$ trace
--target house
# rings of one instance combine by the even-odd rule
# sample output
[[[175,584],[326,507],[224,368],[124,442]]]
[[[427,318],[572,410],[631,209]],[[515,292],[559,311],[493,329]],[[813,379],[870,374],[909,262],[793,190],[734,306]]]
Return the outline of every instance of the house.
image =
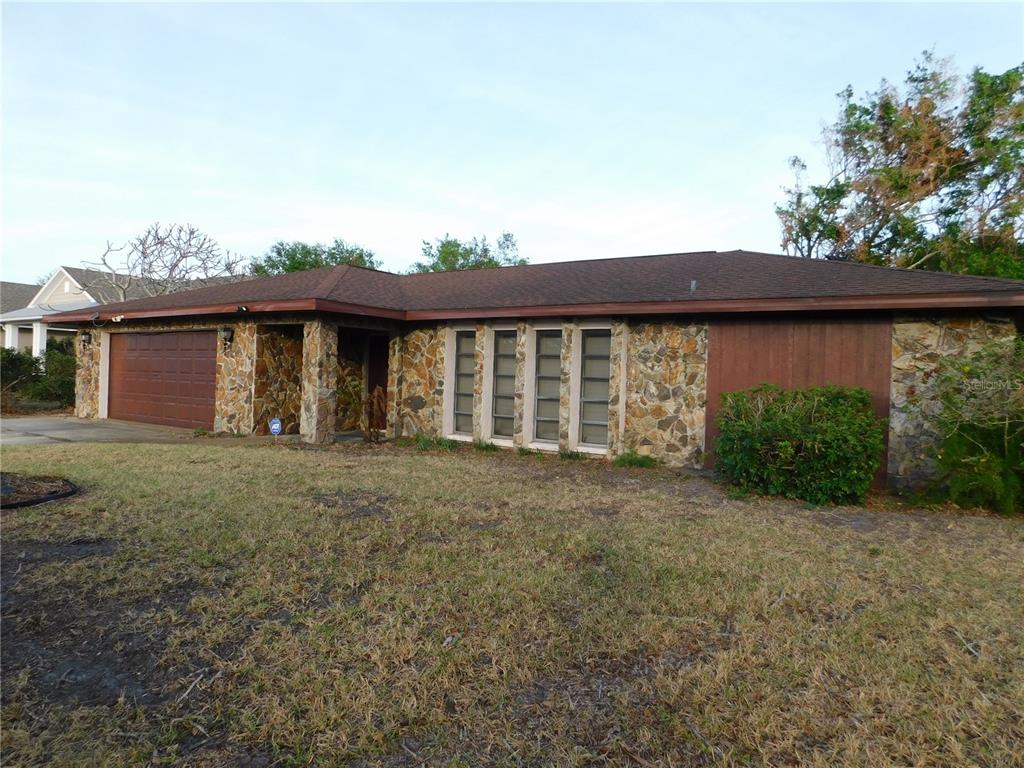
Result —
[[[20,310],[27,306],[39,290],[39,285],[2,281],[0,285],[0,316],[13,311]],[[4,326],[4,344],[7,348],[31,351],[31,324],[25,329],[13,324],[9,326]]]
[[[108,275],[100,271],[60,266],[42,286],[3,282],[0,303],[0,320],[4,333],[4,346],[29,352],[37,357],[45,353],[47,339],[72,337],[76,328],[52,324],[52,316],[62,312],[85,309],[127,298],[134,299],[145,295],[138,284],[134,284],[124,292],[106,284]],[[11,290],[7,286],[18,286]]]
[[[309,442],[330,442],[339,430],[366,425],[358,395],[380,389],[386,393],[386,414],[378,425],[390,437],[424,434],[545,450],[571,449],[599,456],[635,450],[675,465],[701,466],[713,459],[715,416],[722,393],[766,382],[792,386],[832,383],[862,386],[872,392],[876,413],[889,419],[885,469],[891,484],[911,484],[928,475],[935,437],[928,422],[930,379],[942,357],[962,355],[987,340],[1013,337],[1024,322],[1024,282],[802,259],[745,251],[672,254],[406,276],[345,266],[220,285],[97,308],[58,314],[52,320],[80,327],[76,413],[83,418],[118,418],[249,434],[265,434],[273,417]]]

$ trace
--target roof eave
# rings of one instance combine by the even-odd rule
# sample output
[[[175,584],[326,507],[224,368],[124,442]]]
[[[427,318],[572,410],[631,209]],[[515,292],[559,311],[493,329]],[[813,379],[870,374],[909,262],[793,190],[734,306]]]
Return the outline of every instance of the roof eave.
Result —
[[[652,302],[614,302],[583,304],[437,310],[410,310],[405,313],[405,319],[411,321],[478,318],[483,317],[543,317],[566,316],[634,315],[693,314],[814,311],[843,311],[990,308],[1024,307],[1024,291],[1018,292],[990,292],[982,293],[896,295],[861,297],[817,297],[770,299],[714,300],[695,300]]]
[[[116,317],[126,320],[165,319],[211,315],[261,314],[291,312],[316,312],[357,315],[398,320],[418,321],[481,318],[690,314],[823,311],[845,311],[994,308],[1024,308],[1024,291],[873,296],[719,300],[696,300],[649,302],[614,302],[532,306],[482,307],[454,309],[399,310],[320,299],[302,299],[221,303],[188,307],[118,311],[99,306],[50,316],[49,322],[76,323],[112,320]]]

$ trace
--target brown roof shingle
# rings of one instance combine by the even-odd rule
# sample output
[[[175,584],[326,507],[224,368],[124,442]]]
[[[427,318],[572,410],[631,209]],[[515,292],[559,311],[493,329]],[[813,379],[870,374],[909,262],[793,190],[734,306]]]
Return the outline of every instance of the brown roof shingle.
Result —
[[[754,251],[684,253],[568,262],[452,272],[401,275],[347,266],[331,267],[202,288],[103,307],[102,317],[123,313],[167,313],[223,305],[264,304],[315,301],[339,305],[335,311],[379,310],[392,316],[431,317],[471,312],[480,315],[541,308],[605,305],[681,305],[679,311],[732,302],[795,302],[804,300],[893,298],[898,305],[901,297],[972,295],[992,295],[1016,305],[1024,296],[1024,281],[895,269],[840,262],[821,262]]]

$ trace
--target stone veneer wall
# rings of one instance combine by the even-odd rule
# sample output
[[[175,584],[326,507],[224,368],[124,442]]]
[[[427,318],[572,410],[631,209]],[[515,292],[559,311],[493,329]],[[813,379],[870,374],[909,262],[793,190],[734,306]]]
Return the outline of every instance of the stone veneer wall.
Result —
[[[523,418],[525,399],[526,343],[528,328],[526,321],[521,321],[516,324],[517,335],[516,340],[516,358],[514,404],[513,427],[513,445],[518,448],[524,445],[524,427]]]
[[[254,431],[253,408],[256,350],[256,324],[250,320],[232,324],[234,333],[230,344],[224,344],[218,341],[217,347],[214,431],[241,434],[250,434]],[[205,326],[212,329],[219,326]],[[186,328],[177,327],[180,331]]]
[[[75,335],[76,366],[75,399],[75,415],[80,418],[99,418],[100,379],[101,369],[101,333],[90,328],[91,340],[88,345],[82,345],[82,330]]]
[[[410,329],[403,335],[397,335],[391,339],[389,350],[388,381],[388,406],[387,433],[390,437],[425,435],[436,437],[441,435],[443,427],[444,387],[445,327],[438,325]]]
[[[571,450],[570,435],[572,373],[572,362],[575,333],[579,327],[578,323],[567,321],[562,323],[560,369],[559,402],[559,450]]]
[[[305,441],[315,443],[329,443],[334,441],[336,425],[338,368],[337,360],[338,330],[334,325],[317,319],[304,322],[302,349],[302,404],[300,418],[300,431]]]
[[[936,468],[934,456],[938,449],[939,437],[932,420],[941,407],[935,398],[934,381],[943,358],[967,356],[987,342],[998,339],[1012,339],[1017,333],[1014,323],[1009,317],[973,315],[945,317],[895,317],[893,323],[889,429],[888,438],[888,472],[890,485],[897,488],[920,487],[934,477]]]
[[[629,327],[628,322],[624,320],[614,320],[611,327],[610,350],[609,409],[608,435],[609,449],[613,456],[623,452],[623,431],[624,415],[623,411],[625,406],[623,368],[621,361],[624,349],[628,345]]]
[[[625,430],[621,438],[622,448],[658,458],[673,466],[702,466],[704,445],[707,365],[707,323],[681,323],[667,320],[633,323],[628,330],[625,390]],[[617,395],[621,397],[621,388],[616,385]]]
[[[364,331],[341,328],[339,332],[338,344],[339,348],[338,361],[338,400],[336,420],[337,431],[345,431],[365,429],[365,420],[366,376],[365,360],[367,337]]]
[[[254,430],[256,434],[269,434],[269,420],[276,417],[281,419],[283,434],[299,434],[302,397],[302,359],[303,331],[302,326],[275,326],[259,325],[256,334],[256,352],[253,405],[254,415]]]

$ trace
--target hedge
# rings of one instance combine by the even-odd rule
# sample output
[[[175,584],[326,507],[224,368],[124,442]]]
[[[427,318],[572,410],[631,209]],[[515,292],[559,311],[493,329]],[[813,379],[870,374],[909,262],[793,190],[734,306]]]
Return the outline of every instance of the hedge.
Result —
[[[797,498],[816,504],[862,502],[880,464],[884,442],[885,421],[873,413],[870,392],[860,387],[827,386],[788,390],[766,384],[747,390],[723,394],[717,422],[721,434],[715,446],[716,470],[728,481],[748,491]]]

